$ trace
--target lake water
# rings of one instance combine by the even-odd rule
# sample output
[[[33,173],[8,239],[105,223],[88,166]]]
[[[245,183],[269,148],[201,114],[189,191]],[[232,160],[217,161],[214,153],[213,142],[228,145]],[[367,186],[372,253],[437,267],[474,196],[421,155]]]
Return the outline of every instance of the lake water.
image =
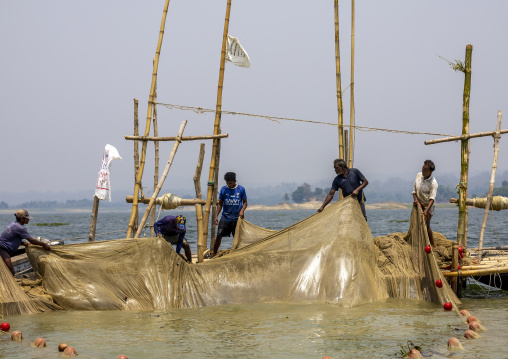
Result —
[[[489,330],[479,339],[472,341],[461,340],[466,350],[461,353],[449,353],[446,348],[446,341],[453,336],[461,338],[466,328],[455,313],[445,311],[437,304],[408,300],[391,300],[350,308],[343,308],[328,304],[298,305],[265,303],[173,310],[163,312],[137,311],[80,312],[60,311],[28,316],[13,316],[6,319],[11,325],[11,330],[21,330],[26,340],[22,343],[12,343],[7,335],[0,335],[0,358],[60,358],[56,348],[59,343],[64,342],[75,347],[81,358],[115,358],[121,353],[131,358],[290,358],[320,358],[326,354],[334,358],[393,358],[408,340],[424,348],[424,354],[437,358],[508,358],[508,296],[506,292],[490,290],[484,287],[471,287],[466,291],[462,306],[478,317]],[[65,243],[86,242],[90,220],[90,213],[34,213],[33,219],[27,228],[31,235],[54,239],[85,238],[69,240]],[[367,215],[374,236],[407,231],[410,210],[370,210]],[[309,210],[287,211],[246,211],[246,217],[250,222],[266,228],[281,229],[314,213]],[[124,231],[97,236],[97,240],[118,238],[124,236],[130,213],[124,212],[100,212],[96,233]],[[485,246],[508,245],[508,211],[490,214]],[[456,238],[457,209],[436,209],[432,228],[451,239]],[[469,246],[476,246],[484,210],[469,209]],[[183,210],[188,219],[188,239],[192,249],[196,251],[195,211]],[[48,348],[32,348],[28,345],[37,337],[44,337],[48,343]],[[0,214],[0,226],[6,226],[13,218],[12,214]],[[34,223],[54,223],[70,223],[64,226],[35,226]],[[222,248],[229,248],[231,241],[224,238]],[[178,213],[173,210],[160,215]]]

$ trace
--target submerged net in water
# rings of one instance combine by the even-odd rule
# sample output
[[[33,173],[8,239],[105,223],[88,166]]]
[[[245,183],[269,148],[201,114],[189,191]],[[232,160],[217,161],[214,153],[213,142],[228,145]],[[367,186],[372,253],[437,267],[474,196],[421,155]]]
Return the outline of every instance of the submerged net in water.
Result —
[[[197,264],[188,264],[180,258],[169,244],[162,238],[125,239],[57,246],[49,253],[34,246],[28,254],[35,271],[42,277],[44,290],[64,309],[161,309],[262,302],[318,303],[332,303],[348,307],[392,297],[420,299],[443,303],[448,300],[455,304],[460,303],[438,270],[434,257],[423,252],[428,240],[420,209],[415,207],[411,216],[411,227],[405,238],[395,235],[373,238],[356,199],[347,198],[281,231],[266,230],[243,221],[239,222],[232,250],[227,255]],[[434,281],[441,278],[444,286],[437,289]]]
[[[0,259],[0,318],[7,316],[21,314],[32,314],[39,313],[56,309],[60,309],[58,305],[54,304],[50,298],[45,298],[30,292],[25,292],[11,273],[2,259]]]

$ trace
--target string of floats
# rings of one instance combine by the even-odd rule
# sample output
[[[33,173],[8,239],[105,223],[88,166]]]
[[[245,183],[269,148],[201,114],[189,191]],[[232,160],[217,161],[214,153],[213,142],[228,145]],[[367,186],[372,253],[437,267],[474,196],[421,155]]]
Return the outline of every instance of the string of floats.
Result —
[[[333,126],[335,127],[339,127],[339,125],[335,123],[324,122],[291,118],[263,115],[245,113],[241,112],[221,111],[222,114],[235,115],[263,118],[279,123],[279,121],[292,121]],[[353,128],[362,131],[369,132],[376,131],[402,134],[421,135],[425,135],[446,137],[450,137],[452,135],[435,133],[411,131],[388,129],[354,125],[354,126],[344,124],[343,127]],[[198,114],[211,113],[215,113],[216,109],[210,109],[199,107],[188,106],[162,103],[157,102],[156,104],[170,109],[174,109],[186,111],[192,111]]]

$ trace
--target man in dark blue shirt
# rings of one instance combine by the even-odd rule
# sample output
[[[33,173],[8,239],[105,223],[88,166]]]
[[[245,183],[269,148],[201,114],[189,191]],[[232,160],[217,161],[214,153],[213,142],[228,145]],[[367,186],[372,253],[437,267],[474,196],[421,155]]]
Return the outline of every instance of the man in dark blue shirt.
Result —
[[[179,255],[181,250],[183,246],[188,262],[192,264],[192,255],[189,244],[185,239],[186,229],[186,218],[182,215],[174,216],[168,215],[158,221],[154,223],[154,231],[157,237],[162,237],[169,243],[176,246],[176,251]]]
[[[219,194],[219,203],[217,207],[217,213],[214,221],[215,225],[218,225],[218,229],[213,251],[213,256],[215,256],[221,244],[222,237],[226,236],[235,235],[235,230],[237,223],[239,217],[244,219],[244,213],[247,206],[247,197],[245,188],[236,184],[236,174],[233,172],[227,172],[224,177],[227,186],[223,186]],[[223,211],[220,224],[218,220],[218,216],[222,209]]]
[[[336,191],[340,188],[344,197],[351,195],[357,198],[366,221],[367,219],[365,208],[365,197],[362,190],[368,185],[368,181],[358,169],[353,168],[349,169],[345,161],[341,159],[336,159],[334,162],[334,169],[337,175],[332,184],[331,190],[330,191],[322,205],[318,210],[318,213],[322,212],[326,206],[332,199]]]

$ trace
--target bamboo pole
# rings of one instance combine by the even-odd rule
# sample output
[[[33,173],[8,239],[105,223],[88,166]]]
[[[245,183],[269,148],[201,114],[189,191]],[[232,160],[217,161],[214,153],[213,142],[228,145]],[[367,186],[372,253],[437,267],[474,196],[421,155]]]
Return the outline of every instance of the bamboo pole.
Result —
[[[474,134],[458,136],[449,137],[440,139],[425,141],[424,144],[427,145],[435,144],[440,143],[456,141],[461,140],[466,140],[472,138],[485,137],[490,136],[494,136],[496,133],[496,131],[492,131],[488,132],[482,132]],[[506,130],[500,130],[499,132],[500,134],[504,134],[508,133],[508,129],[504,129]]]
[[[351,4],[352,8],[352,13],[351,36],[351,68],[350,101],[350,120],[349,141],[348,160],[348,164],[349,168],[353,168],[354,150],[354,128],[355,122],[354,117],[355,113],[354,98],[354,66],[355,44],[355,0],[352,0]]]
[[[175,155],[181,141],[177,140],[175,142],[164,170],[162,175],[157,186],[154,191],[144,215],[140,223],[137,231],[134,238],[139,238],[139,236],[144,227],[151,209],[155,202],[156,198],[159,193],[169,171]],[[178,134],[178,137],[181,137],[185,128],[187,121],[182,121]],[[134,202],[138,203],[138,198],[134,197]]]
[[[344,151],[345,149],[344,157],[343,159],[347,162],[345,163],[349,163],[349,155],[348,138],[348,130],[344,130]]]
[[[159,35],[158,43],[155,56],[153,63],[153,68],[151,85],[147,113],[145,132],[145,136],[149,136],[151,122],[152,108],[154,102],[155,82],[156,84],[158,66],[164,31],[168,8],[170,0],[166,0],[163,13]],[[135,182],[134,193],[134,200],[126,238],[130,238],[133,231],[134,221],[138,206],[138,195],[140,190],[145,161],[147,142],[143,140],[140,162],[139,172]],[[139,232],[139,227],[137,232]]]
[[[198,252],[198,263],[203,262],[204,258],[204,252],[206,248],[206,239],[203,235],[203,212],[201,204],[195,204],[197,226],[198,238],[198,242],[197,246]],[[205,144],[201,142],[200,147],[200,151],[195,173],[193,178],[195,187],[196,197],[198,199],[202,199],[201,186],[201,175],[204,157],[205,151]]]
[[[152,141],[156,142],[165,141],[175,141],[177,137],[167,137],[147,136],[123,136],[127,140],[131,140],[138,141],[136,140],[145,141]],[[219,134],[217,135],[192,136],[186,136],[181,138],[181,141],[205,140],[226,138],[230,135],[226,134]]]
[[[338,0],[334,0],[335,31],[335,49],[336,71],[337,102],[338,116],[338,126],[339,148],[339,158],[343,159],[345,154],[344,147],[344,139],[343,116],[343,106],[341,84],[340,58],[339,35],[339,13]]]
[[[212,199],[212,222],[217,216],[217,195],[219,171],[221,143],[219,139],[218,144],[218,149],[217,153],[216,160],[217,165],[214,177],[214,183]],[[211,227],[210,245],[210,249],[214,248],[216,237],[216,227],[214,222]]]
[[[461,140],[461,173],[459,186],[459,213],[457,235],[457,242],[465,248],[467,247],[467,208],[466,204],[468,179],[469,155],[469,139],[465,140]],[[469,107],[470,99],[471,77],[471,67],[472,45],[466,45],[465,65],[464,72],[465,72],[465,76],[463,96],[463,110],[462,131],[462,135],[469,135]]]
[[[181,199],[180,206],[193,206],[197,204],[203,205],[207,202],[205,200],[198,198],[194,199]],[[137,203],[149,204],[151,199],[152,198],[139,198]],[[126,202],[128,203],[132,203],[134,197],[132,196],[126,196]],[[160,204],[160,202],[157,197],[154,204]]]
[[[154,188],[158,185],[159,165],[159,142],[155,141],[154,144],[155,159],[154,170]],[[157,111],[157,82],[156,80],[154,96],[153,117],[153,122],[154,136],[157,137],[158,135]],[[150,237],[155,237],[154,225],[155,221],[155,213],[156,209],[154,205],[151,211],[150,218]]]
[[[499,110],[497,116],[497,124],[496,133],[494,137],[494,156],[491,174],[489,189],[485,209],[484,216],[482,224],[481,229],[478,248],[479,248],[478,255],[478,259],[481,264],[483,252],[482,250],[483,246],[484,236],[490,208],[492,201],[493,189],[494,191],[495,178],[497,167],[499,148],[499,140],[501,136],[500,133],[502,117],[502,111]]]
[[[457,270],[458,268],[458,244],[453,242],[452,247],[452,260],[451,269],[453,270]],[[450,282],[451,288],[454,292],[455,293],[457,293],[458,287],[458,283],[457,278],[452,278]]]
[[[499,267],[487,269],[471,270],[463,270],[452,272],[444,272],[442,273],[444,277],[459,277],[478,276],[482,276],[486,275],[495,274],[508,273],[508,266],[503,266],[505,267]]]
[[[92,214],[90,227],[89,236],[89,241],[91,242],[95,240],[95,238],[97,219],[100,199],[95,195],[94,194],[94,198],[92,210]]]
[[[134,140],[134,180],[136,181],[137,176],[139,171],[139,142]],[[138,99],[134,99],[134,136],[138,136],[139,134],[138,106],[139,102]],[[135,218],[134,220],[133,231],[137,231],[139,219],[139,211],[140,210],[136,209]]]
[[[214,135],[218,135],[220,131],[222,96],[224,75],[225,67],[226,47],[228,32],[231,4],[231,0],[227,0],[227,5],[224,25],[223,40],[221,52],[221,56],[219,76],[217,95],[217,100],[214,127]],[[208,236],[208,228],[211,205],[214,187],[214,182],[216,167],[216,159],[219,141],[216,137],[213,142],[208,182],[208,186],[205,210],[203,221],[203,233],[206,240]]]

